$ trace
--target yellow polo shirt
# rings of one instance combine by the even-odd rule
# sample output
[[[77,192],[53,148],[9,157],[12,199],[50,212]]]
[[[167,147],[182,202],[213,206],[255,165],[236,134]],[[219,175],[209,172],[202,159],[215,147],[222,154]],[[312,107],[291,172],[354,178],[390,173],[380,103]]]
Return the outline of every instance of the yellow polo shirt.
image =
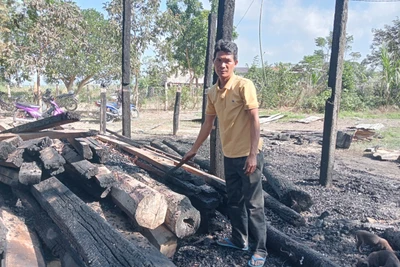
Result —
[[[218,87],[218,82],[209,89],[207,96],[207,100],[206,115],[217,115],[219,124],[220,135],[223,152],[226,157],[233,158],[248,156],[250,153],[251,143],[250,124],[249,115],[247,110],[258,108],[257,96],[255,87],[252,81],[239,76],[233,75],[222,89]],[[262,150],[262,140],[259,138],[258,149]]]

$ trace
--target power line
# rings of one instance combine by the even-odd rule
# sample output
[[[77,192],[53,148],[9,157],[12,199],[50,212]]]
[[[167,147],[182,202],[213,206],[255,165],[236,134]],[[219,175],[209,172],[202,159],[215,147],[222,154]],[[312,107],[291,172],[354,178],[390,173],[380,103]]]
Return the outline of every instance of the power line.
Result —
[[[238,26],[243,19],[246,15],[250,8],[254,2],[256,0],[253,0],[250,4],[246,11],[238,23],[237,23],[236,27],[238,27]]]

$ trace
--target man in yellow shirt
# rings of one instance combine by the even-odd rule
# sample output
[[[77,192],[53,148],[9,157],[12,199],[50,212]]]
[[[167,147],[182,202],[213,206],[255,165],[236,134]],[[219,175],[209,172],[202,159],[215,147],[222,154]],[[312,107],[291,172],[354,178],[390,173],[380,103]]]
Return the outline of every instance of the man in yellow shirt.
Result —
[[[261,152],[262,146],[262,140],[260,140],[260,130],[256,90],[252,81],[235,75],[234,70],[238,63],[237,55],[238,51],[236,44],[230,41],[219,40],[215,46],[214,59],[214,67],[219,79],[210,89],[207,95],[207,104],[205,120],[194,144],[184,157],[184,159],[193,157],[211,132],[215,118],[218,117],[222,147],[224,155],[224,164],[226,187],[228,198],[228,210],[232,228],[232,236],[217,242],[219,245],[242,250],[248,250],[248,239],[250,233],[254,239],[254,253],[248,263],[249,266],[263,266],[267,257],[266,242],[266,224],[264,210],[264,203],[261,176],[264,160]]]

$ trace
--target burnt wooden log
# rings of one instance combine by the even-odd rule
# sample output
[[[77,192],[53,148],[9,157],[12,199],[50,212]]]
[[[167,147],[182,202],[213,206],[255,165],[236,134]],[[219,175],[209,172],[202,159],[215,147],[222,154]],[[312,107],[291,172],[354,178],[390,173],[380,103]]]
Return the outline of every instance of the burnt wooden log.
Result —
[[[16,189],[13,189],[13,193],[21,200],[22,204],[25,208],[27,213],[27,218],[31,221],[33,226],[35,230],[38,234],[41,239],[50,251],[53,256],[59,258],[61,262],[61,266],[66,267],[85,267],[83,260],[78,257],[76,251],[71,247],[69,243],[64,237],[58,227],[41,207],[34,197],[29,192]]]
[[[72,145],[79,154],[83,156],[83,158],[89,160],[93,158],[93,154],[91,148],[90,148],[88,143],[84,140],[82,140],[79,138],[73,139],[75,138],[67,138],[68,142]]]
[[[0,165],[2,166],[19,169],[24,161],[23,155],[24,157],[24,149],[17,149],[10,154],[9,154],[7,159],[4,161],[0,161]]]
[[[44,169],[52,176],[62,173],[65,169],[64,170],[64,165],[66,162],[64,158],[52,147],[47,147],[45,148],[39,152],[40,156],[39,157],[43,164]]]
[[[288,236],[269,224],[267,226],[267,248],[272,250],[281,255],[285,258],[290,260],[295,266],[302,266],[325,267],[337,267],[341,266],[333,262],[325,256],[309,247],[298,242],[292,239]]]
[[[81,141],[85,140],[89,145],[90,149],[92,150],[93,156],[92,162],[102,164],[107,162],[110,154],[109,149],[103,145],[94,138],[93,137],[89,137],[87,138],[78,138],[77,140]]]
[[[14,136],[4,140],[0,141],[0,161],[3,161],[7,159],[9,155],[10,154],[16,150],[18,146],[22,143],[22,139],[18,136]]]
[[[305,211],[309,209],[313,203],[310,195],[296,186],[288,179],[282,175],[278,174],[277,172],[273,170],[272,166],[265,164],[263,169],[263,173],[266,178],[268,183],[276,194],[278,195],[280,201],[284,204],[298,212]]]
[[[167,145],[167,146],[171,148],[182,156],[183,156],[188,152],[187,148],[180,146],[178,143],[171,140],[163,140],[163,143]],[[200,166],[200,168],[204,169],[208,171],[210,170],[210,161],[207,159],[199,155],[196,155],[193,159],[194,162]]]
[[[156,247],[162,254],[169,258],[173,257],[176,251],[177,245],[177,237],[164,225],[160,225],[160,226],[152,230],[151,229],[143,228],[141,232],[149,241],[152,245]]]
[[[154,140],[150,142],[150,145],[153,147],[163,151],[171,155],[177,156],[177,157],[181,156],[180,154],[173,149],[166,145],[160,141],[156,140]]]
[[[142,149],[147,150],[149,150],[161,157],[164,157],[171,160],[181,161],[182,159],[182,157],[180,155],[178,156],[170,154],[164,151],[148,145],[144,145]],[[195,168],[199,168],[197,164],[191,161],[189,161],[185,163],[185,164],[189,165]]]
[[[70,138],[83,137],[94,136],[98,134],[98,131],[94,130],[75,130],[65,129],[61,129],[59,130],[49,130],[34,132],[30,132],[14,134],[10,133],[4,133],[0,132],[0,140],[9,139],[7,138],[13,137],[18,135],[21,139],[25,141],[26,140],[34,139],[48,136],[51,139],[65,139]]]
[[[263,193],[264,199],[264,204],[265,208],[267,208],[271,210],[275,213],[281,218],[285,221],[295,226],[304,226],[306,223],[305,218],[300,215],[299,213],[288,207],[283,204],[270,195],[264,191]]]
[[[61,154],[64,158],[68,164],[72,164],[71,163],[84,160],[83,156],[78,154],[72,147],[68,145],[64,145],[62,148]]]
[[[179,238],[183,238],[195,234],[199,227],[200,226],[201,218],[200,212],[193,207],[189,199],[185,195],[179,194],[173,191],[166,186],[157,182],[153,179],[140,173],[135,173],[131,175],[136,179],[159,192],[160,193],[165,196],[168,206],[164,224]],[[122,173],[118,176],[125,176],[127,175]]]
[[[174,266],[174,264],[166,257],[156,250],[152,251],[141,249],[135,242],[130,242],[126,239],[106,222],[103,218],[90,208],[64,185],[55,178],[52,177],[32,187],[31,190],[34,196],[56,224],[80,257],[89,266],[95,267],[114,266],[135,266],[139,267],[162,266]]]
[[[42,171],[41,169],[36,162],[24,162],[21,166],[19,173],[19,178],[18,178],[20,183],[26,185],[31,185],[35,184],[40,183],[42,175]]]
[[[111,188],[111,196],[114,202],[133,220],[140,226],[150,229],[154,229],[164,223],[168,205],[165,196],[148,186],[128,176],[121,173],[117,173],[116,178],[119,184]]]
[[[47,147],[48,147],[52,145],[52,140],[47,137],[41,137],[43,138],[38,138],[25,141],[17,148],[20,149],[24,149],[24,150],[29,156],[34,157],[39,157],[40,155],[40,151]]]
[[[383,233],[382,237],[388,241],[392,248],[396,251],[400,251],[400,232],[393,229],[388,229]]]
[[[42,130],[51,128],[70,123],[75,122],[80,120],[80,115],[76,113],[68,112],[67,112],[54,116],[53,116],[35,121],[20,125],[16,127],[8,129],[2,132],[3,133],[15,133],[32,132],[36,132]]]
[[[35,232],[27,226],[23,220],[10,212],[2,209],[1,216],[4,224],[7,229],[5,250],[3,256],[4,260],[0,266],[7,267],[23,266],[36,267],[44,267],[46,266],[42,252],[41,246],[38,238]]]
[[[12,187],[18,186],[19,180],[18,180],[19,178],[18,171],[15,169],[4,167],[0,166],[0,182],[1,182],[8,185]]]

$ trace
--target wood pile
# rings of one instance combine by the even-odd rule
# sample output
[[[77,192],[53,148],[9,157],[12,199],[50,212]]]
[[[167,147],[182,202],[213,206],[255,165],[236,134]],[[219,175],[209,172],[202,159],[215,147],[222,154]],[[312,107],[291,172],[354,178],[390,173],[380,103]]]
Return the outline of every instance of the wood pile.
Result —
[[[173,173],[165,174],[177,165],[185,148],[172,140],[154,141],[148,146],[117,135],[96,135],[91,131],[59,130],[34,130],[18,134],[12,129],[6,133],[0,132],[0,182],[11,187],[13,194],[20,200],[28,215],[31,224],[27,225],[15,219],[22,227],[10,226],[0,221],[0,232],[6,233],[0,245],[7,266],[15,266],[13,261],[22,260],[21,266],[44,266],[41,244],[44,244],[61,262],[62,266],[174,266],[170,259],[174,255],[178,240],[195,234],[199,231],[207,232],[210,220],[215,214],[216,210],[226,214],[226,196],[225,181],[202,170],[208,167],[204,158],[199,157],[195,163],[185,164]],[[265,207],[271,210],[294,226],[305,225],[305,221],[300,212],[308,209],[312,204],[311,197],[288,182],[283,180],[271,168],[263,170],[278,198],[264,192]],[[96,200],[107,198],[122,210],[152,246],[144,246],[137,240],[129,241],[69,188],[66,181],[76,184]],[[316,263],[322,266],[336,266],[331,261],[321,254],[297,242],[270,226],[267,231],[269,237],[267,246],[278,253],[285,251],[292,251],[291,260],[298,264],[298,260],[309,267]],[[110,147],[115,148],[130,158],[141,170],[140,172],[126,172],[113,170],[107,163],[111,153]],[[23,244],[31,244],[28,249],[24,247],[24,257],[16,259],[14,255],[21,255],[21,248],[13,236],[23,236]]]

